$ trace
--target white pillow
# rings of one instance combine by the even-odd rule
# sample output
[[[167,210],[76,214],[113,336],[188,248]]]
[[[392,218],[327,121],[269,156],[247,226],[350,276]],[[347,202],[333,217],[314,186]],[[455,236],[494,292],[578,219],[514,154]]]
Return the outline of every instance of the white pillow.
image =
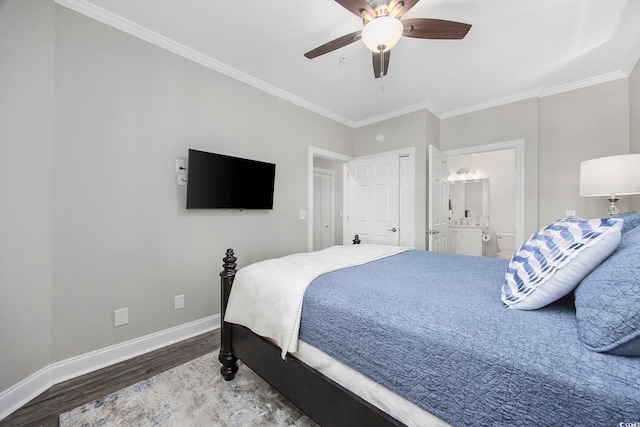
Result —
[[[516,252],[511,259],[505,275],[505,279],[502,289],[502,300],[508,308],[527,310],[538,309],[555,301],[572,291],[586,275],[596,267],[614,251],[620,242],[623,220],[616,218],[603,218],[588,220],[572,217],[567,217],[550,224],[532,235]]]

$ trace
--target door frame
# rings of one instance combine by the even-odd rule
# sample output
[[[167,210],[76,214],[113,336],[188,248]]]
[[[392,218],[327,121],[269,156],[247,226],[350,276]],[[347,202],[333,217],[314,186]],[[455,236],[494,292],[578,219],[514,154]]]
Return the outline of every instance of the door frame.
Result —
[[[314,157],[318,157],[345,163],[353,159],[354,157],[312,146],[309,146],[308,151],[308,188],[307,192],[308,196],[307,205],[307,252],[313,252],[313,195],[314,175],[313,171],[314,167]]]
[[[525,189],[525,161],[524,157],[525,143],[524,139],[513,140],[458,149],[443,151],[443,155],[450,157],[510,149],[515,149],[516,189],[516,246],[524,241],[524,211]]]

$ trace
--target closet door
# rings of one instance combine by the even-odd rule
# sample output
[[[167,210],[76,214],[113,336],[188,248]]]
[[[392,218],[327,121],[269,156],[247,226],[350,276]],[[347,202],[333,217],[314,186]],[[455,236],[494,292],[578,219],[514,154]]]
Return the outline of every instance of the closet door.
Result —
[[[391,245],[399,245],[399,156],[396,155],[355,160],[348,163],[347,189],[348,193],[346,210],[347,214],[347,232],[345,236],[345,242],[357,234],[363,243],[371,243]]]
[[[316,251],[335,245],[335,228],[334,224],[335,200],[335,192],[334,175],[333,171],[318,168],[314,168],[314,183],[313,188],[314,192],[313,231],[313,250]]]

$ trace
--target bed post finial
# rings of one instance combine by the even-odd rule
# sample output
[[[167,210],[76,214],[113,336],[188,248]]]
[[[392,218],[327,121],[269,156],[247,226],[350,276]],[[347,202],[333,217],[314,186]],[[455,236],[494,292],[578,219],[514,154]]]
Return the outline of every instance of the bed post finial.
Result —
[[[353,240],[353,244],[355,245],[356,244],[360,244],[361,242],[359,237],[360,236],[356,234]]]
[[[231,276],[235,276],[237,263],[236,265],[237,258],[234,255],[234,249],[228,248],[223,259],[223,270],[220,274],[221,276],[226,277]]]
[[[233,379],[238,369],[237,358],[234,354],[231,343],[231,324],[224,322],[224,317],[231,289],[236,272],[237,260],[232,249],[227,249],[226,255],[223,259],[223,270],[220,274],[221,280],[221,335],[220,333],[221,344],[218,359],[221,364],[220,372],[225,380],[229,381]]]

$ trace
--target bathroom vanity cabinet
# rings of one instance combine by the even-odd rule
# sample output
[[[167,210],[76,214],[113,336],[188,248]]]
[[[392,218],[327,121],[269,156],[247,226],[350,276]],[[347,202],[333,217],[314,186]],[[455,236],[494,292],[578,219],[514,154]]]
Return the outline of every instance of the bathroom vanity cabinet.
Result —
[[[483,256],[483,234],[486,228],[480,227],[463,226],[459,227],[453,226],[449,226],[449,231],[448,248],[450,253],[463,254],[477,256]]]

